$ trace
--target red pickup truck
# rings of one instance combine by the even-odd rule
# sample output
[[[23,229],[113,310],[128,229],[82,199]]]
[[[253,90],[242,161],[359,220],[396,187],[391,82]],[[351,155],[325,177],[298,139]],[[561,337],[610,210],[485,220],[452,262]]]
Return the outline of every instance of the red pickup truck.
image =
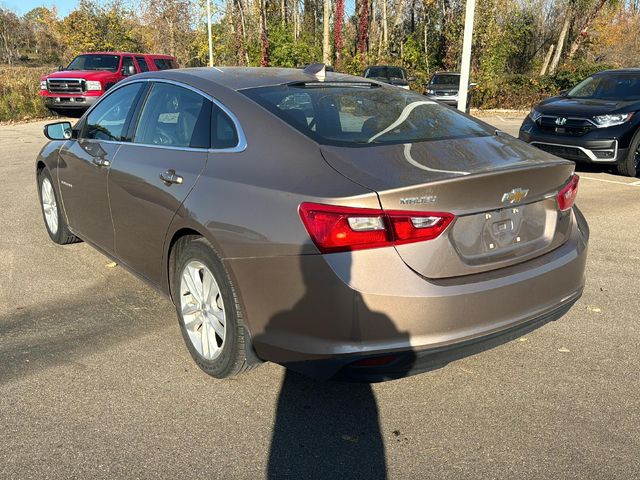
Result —
[[[44,97],[47,108],[53,111],[83,111],[93,105],[102,94],[117,82],[131,75],[142,72],[179,68],[175,57],[163,55],[116,52],[94,52],[80,54],[73,59],[67,67],[41,78],[39,94]]]

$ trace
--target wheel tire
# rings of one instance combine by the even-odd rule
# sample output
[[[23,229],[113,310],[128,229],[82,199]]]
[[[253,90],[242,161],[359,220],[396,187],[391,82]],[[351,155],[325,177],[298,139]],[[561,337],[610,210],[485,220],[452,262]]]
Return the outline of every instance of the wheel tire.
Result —
[[[59,199],[50,174],[45,167],[38,172],[38,191],[41,209],[46,230],[53,242],[62,245],[78,242],[79,240],[69,229],[61,209]]]
[[[211,244],[204,237],[186,236],[178,240],[174,247],[175,257],[171,289],[183,338],[192,357],[200,368],[209,375],[218,378],[224,378],[240,374],[260,363],[253,351],[248,330],[245,324],[237,292],[229,274]],[[192,302],[196,302],[196,297],[185,291],[190,289],[183,277],[188,266],[201,265],[204,269],[199,271],[201,284],[205,274],[205,268],[212,275],[218,290],[222,303],[222,311],[224,315],[224,338],[215,357],[210,359],[197,348],[199,334],[202,341],[205,329],[203,313],[198,317],[192,316],[185,319],[183,312],[183,303],[191,308],[196,308]],[[219,304],[212,301],[209,308],[218,308]],[[220,336],[215,336],[215,342],[219,345]],[[200,328],[194,327],[197,322],[201,323]],[[208,326],[208,332],[212,332],[212,327]],[[206,347],[211,355],[211,347]],[[201,342],[201,351],[205,346]],[[188,330],[187,323],[192,326]]]
[[[640,159],[640,129],[635,135],[631,142],[625,158],[618,162],[617,169],[619,174],[631,177],[636,177],[640,167],[639,163]]]

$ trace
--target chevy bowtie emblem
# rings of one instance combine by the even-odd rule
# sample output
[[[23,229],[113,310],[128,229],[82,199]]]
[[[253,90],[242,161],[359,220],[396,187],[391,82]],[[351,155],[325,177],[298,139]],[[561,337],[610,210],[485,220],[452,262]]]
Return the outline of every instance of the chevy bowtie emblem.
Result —
[[[528,194],[529,190],[520,188],[516,188],[508,192],[504,193],[502,197],[502,203],[506,203],[511,204],[518,203],[525,199]]]
[[[567,120],[567,118],[563,117],[557,117],[555,121],[555,124],[561,126],[566,124]]]

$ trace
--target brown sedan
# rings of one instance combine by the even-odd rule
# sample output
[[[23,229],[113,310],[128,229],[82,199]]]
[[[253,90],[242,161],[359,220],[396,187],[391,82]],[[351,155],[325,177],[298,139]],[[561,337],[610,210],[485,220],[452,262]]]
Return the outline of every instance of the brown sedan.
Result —
[[[202,370],[216,377],[232,376],[266,359],[314,376],[380,380],[431,369],[506,341],[563,315],[582,294],[589,228],[574,202],[579,182],[572,164],[501,133],[483,123],[415,93],[358,77],[310,70],[252,68],[191,69],[139,74],[113,87],[74,127],[64,121],[44,127],[51,141],[37,157],[37,177],[45,224],[52,240],[62,245],[82,239],[173,298],[188,349]]]

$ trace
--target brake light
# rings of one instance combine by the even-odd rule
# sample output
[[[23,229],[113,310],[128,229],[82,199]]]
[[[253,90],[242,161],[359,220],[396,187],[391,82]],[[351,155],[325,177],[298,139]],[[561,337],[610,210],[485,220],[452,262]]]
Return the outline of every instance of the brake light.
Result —
[[[447,213],[392,211],[387,212],[377,209],[366,209],[308,203],[302,203],[299,208],[300,217],[314,243],[322,253],[367,249],[434,239],[440,235],[454,219],[454,215]]]
[[[567,185],[561,189],[558,195],[558,206],[561,211],[566,211],[570,209],[573,205],[575,201],[578,192],[579,178],[578,174],[573,176]]]

